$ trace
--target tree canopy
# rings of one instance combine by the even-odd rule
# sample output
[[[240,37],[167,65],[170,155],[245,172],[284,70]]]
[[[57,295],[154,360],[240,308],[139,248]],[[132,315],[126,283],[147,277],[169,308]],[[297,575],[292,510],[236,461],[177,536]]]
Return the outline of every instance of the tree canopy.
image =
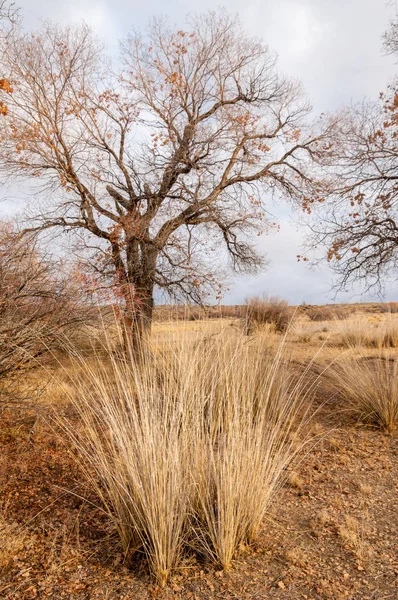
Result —
[[[233,269],[253,272],[263,264],[248,234],[259,233],[270,225],[267,204],[272,196],[306,204],[320,190],[312,169],[330,143],[334,123],[319,122],[315,128],[308,121],[310,107],[297,83],[279,75],[273,53],[260,41],[247,36],[238,20],[221,12],[188,17],[185,29],[174,28],[163,19],[152,19],[146,35],[132,34],[123,44],[120,62],[113,66],[87,26],[61,28],[47,24],[37,33],[15,30],[4,46],[5,79],[14,91],[7,97],[7,113],[1,121],[0,166],[3,176],[35,181],[47,198],[35,215],[30,229],[58,228],[82,233],[91,252],[91,265],[99,277],[110,276],[125,298],[127,316],[132,320],[138,309],[144,324],[150,322],[155,287],[197,302],[206,286],[218,286],[215,274],[223,248]]]
[[[323,182],[322,207],[312,225],[316,243],[327,248],[327,258],[339,275],[339,284],[343,289],[355,281],[361,281],[367,289],[382,290],[386,275],[398,269],[398,84],[395,79],[375,103],[366,99],[360,104],[347,109],[335,131],[334,142],[330,152],[322,154],[322,162],[324,167]],[[398,26],[393,21],[384,38],[387,51],[393,53],[398,47]]]

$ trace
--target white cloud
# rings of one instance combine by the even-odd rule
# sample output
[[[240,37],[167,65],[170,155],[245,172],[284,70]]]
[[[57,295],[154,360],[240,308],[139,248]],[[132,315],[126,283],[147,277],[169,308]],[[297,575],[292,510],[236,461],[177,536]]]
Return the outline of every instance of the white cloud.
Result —
[[[280,2],[276,2],[270,11],[262,10],[259,5],[251,6],[247,12],[246,21],[252,29],[256,29],[260,35],[265,35],[267,42],[283,57],[283,61],[287,66],[306,59],[315,49],[322,38],[322,33],[326,26],[319,21],[311,6],[303,2],[297,2],[293,0],[287,0]],[[259,19],[259,13],[264,15],[264,19]]]

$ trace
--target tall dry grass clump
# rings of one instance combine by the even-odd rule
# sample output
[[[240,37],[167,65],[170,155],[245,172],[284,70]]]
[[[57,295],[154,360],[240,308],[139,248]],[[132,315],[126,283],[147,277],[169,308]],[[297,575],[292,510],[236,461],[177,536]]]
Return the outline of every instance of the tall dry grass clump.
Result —
[[[385,351],[375,356],[367,356],[363,353],[353,357],[347,357],[330,368],[328,375],[334,386],[348,403],[349,406],[360,419],[377,425],[389,432],[393,432],[398,427],[398,363],[396,357]]]
[[[139,363],[128,357],[122,357],[110,352],[107,359],[84,361],[77,355],[71,400],[78,420],[61,419],[61,425],[73,443],[87,479],[115,524],[125,551],[135,547],[145,552],[152,572],[160,584],[165,584],[170,573],[180,562],[184,549],[192,548],[209,557],[228,570],[241,544],[253,540],[286,473],[286,469],[302,445],[302,426],[308,416],[305,406],[305,375],[297,376],[284,360],[282,346],[272,349],[243,336],[234,338],[222,336],[184,345],[178,343],[147,353]]]
[[[192,483],[193,451],[195,447],[195,396],[190,394],[189,373],[185,373],[187,385],[177,390],[175,384],[175,372],[154,365],[147,359],[138,364],[130,357],[124,360],[109,352],[106,363],[103,359],[82,362],[78,369],[78,379],[74,383],[74,393],[71,397],[80,425],[76,431],[75,423],[63,421],[62,425],[76,449],[88,483],[93,487],[118,531],[124,551],[142,546],[152,570],[161,585],[165,583],[171,570],[179,563],[182,547],[186,539],[188,520],[194,492]]]
[[[209,398],[206,408],[206,424],[202,431],[203,438],[200,464],[198,470],[200,474],[195,514],[197,519],[197,534],[204,551],[225,569],[229,568],[239,546],[255,539],[272,501],[284,479],[287,467],[301,446],[300,427],[307,416],[303,403],[306,395],[304,391],[304,379],[297,376],[283,360],[282,347],[271,350],[269,354],[264,354],[259,345],[250,346],[240,339],[229,346],[223,346],[221,340],[216,349],[217,359],[209,358],[213,365]]]

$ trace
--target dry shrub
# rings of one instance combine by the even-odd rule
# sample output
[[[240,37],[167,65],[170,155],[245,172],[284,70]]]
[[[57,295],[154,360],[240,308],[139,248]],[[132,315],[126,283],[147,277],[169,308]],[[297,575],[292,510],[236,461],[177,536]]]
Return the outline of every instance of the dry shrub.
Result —
[[[10,223],[0,222],[0,400],[2,406],[20,397],[19,390],[15,382],[22,374],[33,367],[58,346],[60,331],[72,334],[86,316],[79,299],[80,295],[70,278],[50,257],[43,255],[40,251],[36,237],[32,235],[21,236],[16,233]]]
[[[95,490],[116,527],[125,551],[137,548],[146,554],[151,570],[160,585],[164,585],[171,571],[179,565],[184,549],[193,547],[228,570],[240,546],[255,537],[274,497],[286,476],[286,469],[300,448],[302,427],[308,416],[303,404],[310,390],[305,388],[306,374],[293,373],[284,362],[281,348],[266,353],[258,341],[242,337],[232,339],[216,338],[189,345],[176,344],[159,352],[147,353],[139,364],[130,358],[120,359],[110,352],[107,360],[85,361],[77,354],[74,385],[75,393],[69,396],[81,424],[58,417],[60,424],[73,443],[88,481]]]
[[[398,302],[389,302],[387,303],[383,303],[379,305],[378,306],[378,311],[375,312],[394,314],[398,313]]]
[[[268,297],[264,294],[263,298],[255,297],[247,299],[246,304],[245,326],[247,334],[267,324],[272,326],[276,332],[286,332],[292,319],[292,312],[287,301],[277,297]]]
[[[325,321],[342,320],[346,319],[349,315],[349,311],[344,307],[339,305],[331,306],[325,305],[327,306],[309,306],[305,308],[305,313],[311,321]]]
[[[394,431],[398,424],[398,363],[395,356],[387,354],[381,354],[376,357],[368,357],[364,355],[350,358],[346,357],[341,361],[333,365],[327,374],[334,386],[348,403],[350,408],[363,420],[377,425],[390,432]]]
[[[184,305],[171,305],[160,305],[155,307],[153,317],[155,322],[172,321],[186,320],[190,321],[216,319],[224,318],[233,319],[243,318],[245,314],[245,306],[241,305],[218,305],[214,306]]]

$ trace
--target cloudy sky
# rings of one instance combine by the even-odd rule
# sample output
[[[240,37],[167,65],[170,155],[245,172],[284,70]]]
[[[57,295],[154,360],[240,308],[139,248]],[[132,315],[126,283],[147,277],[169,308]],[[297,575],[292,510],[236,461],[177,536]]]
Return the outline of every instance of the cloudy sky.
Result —
[[[239,14],[248,32],[261,37],[279,56],[279,64],[282,71],[301,80],[314,108],[315,113],[337,109],[345,104],[361,100],[365,96],[375,99],[386,86],[396,70],[393,58],[382,55],[381,37],[396,9],[385,0],[225,0],[219,3],[230,12]],[[49,19],[62,24],[84,20],[92,26],[113,52],[117,52],[118,42],[133,27],[142,28],[150,16],[164,14],[177,23],[182,22],[186,13],[214,8],[214,0],[167,0],[74,0],[15,0],[22,9],[25,26],[29,28],[39,26],[42,19]],[[255,277],[236,278],[225,301],[239,303],[248,295],[265,292],[282,296],[294,303],[323,303],[331,300],[332,273],[325,267],[310,270],[304,263],[296,263],[303,234],[295,227],[293,218],[284,210],[280,215],[281,229],[279,233],[270,234],[261,239],[260,244],[270,263],[267,271]],[[386,290],[386,299],[398,299],[398,288]],[[353,293],[339,295],[339,300],[349,300]]]

